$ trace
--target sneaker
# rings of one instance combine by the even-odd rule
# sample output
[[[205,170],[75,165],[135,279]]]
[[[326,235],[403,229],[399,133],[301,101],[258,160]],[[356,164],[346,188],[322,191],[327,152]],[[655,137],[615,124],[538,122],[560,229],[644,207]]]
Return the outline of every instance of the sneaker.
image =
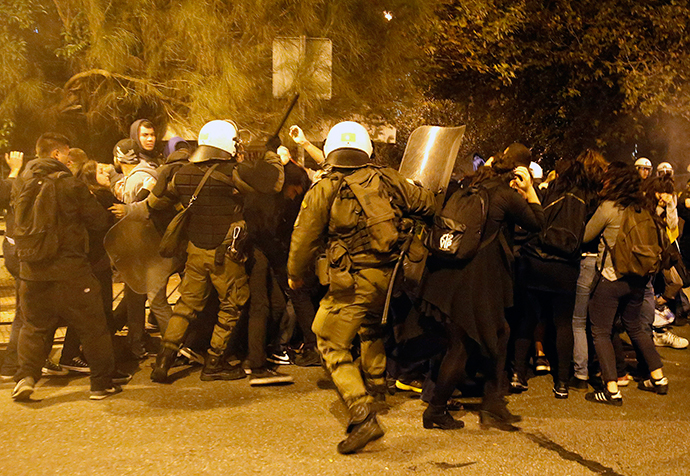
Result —
[[[233,365],[224,361],[221,356],[217,356],[209,353],[206,358],[204,366],[200,375],[200,379],[203,381],[224,380],[234,380],[246,378],[246,373],[240,364]]]
[[[11,396],[14,401],[29,401],[32,394],[33,394],[35,385],[35,380],[31,377],[25,377],[18,382],[14,388],[12,392]]]
[[[662,347],[671,347],[675,349],[684,349],[688,347],[689,343],[688,339],[686,339],[675,334],[669,330],[665,330],[661,332],[653,331],[653,338],[655,346]]]
[[[118,385],[112,385],[111,387],[103,390],[91,390],[89,399],[94,400],[102,400],[106,398],[119,393],[122,392],[122,388]]]
[[[556,399],[567,399],[569,395],[568,384],[565,382],[559,381],[554,385],[553,390],[553,392]]]
[[[252,369],[249,375],[250,383],[251,386],[262,386],[286,384],[294,382],[292,376],[279,372],[273,369],[265,368],[258,369]]]
[[[551,369],[550,365],[545,355],[538,355],[535,360],[535,371],[537,374],[541,374],[550,373]]]
[[[0,383],[5,383],[13,381],[14,375],[0,375]]]
[[[527,381],[524,377],[520,377],[516,372],[514,372],[511,379],[510,386],[510,393],[516,394],[521,393],[528,390],[528,385]]]
[[[61,364],[62,367],[67,370],[86,374],[90,374],[90,369],[88,363],[79,357],[76,357],[71,360],[67,362]]]
[[[275,352],[268,356],[266,360],[271,363],[278,365],[289,365],[291,364],[289,356],[285,350],[281,350]]]
[[[116,385],[124,385],[128,383],[132,380],[132,375],[124,372],[121,372],[116,370],[112,375],[112,383]]]
[[[587,379],[583,379],[576,377],[578,376],[573,376],[570,381],[569,384],[569,388],[580,391],[586,391],[588,388],[588,384]]]
[[[629,374],[627,374],[617,379],[617,383],[618,387],[627,387],[633,379],[632,378]]]
[[[408,391],[416,393],[422,393],[423,381],[416,379],[408,381],[402,380],[395,380],[395,387],[402,391]]]
[[[619,390],[616,394],[612,394],[606,389],[596,391],[585,394],[585,399],[589,401],[611,405],[618,406],[622,406],[622,396]]]
[[[668,391],[668,379],[665,377],[661,377],[663,378],[657,380],[649,379],[639,382],[638,387],[641,390],[652,392],[662,395],[666,395]]]
[[[181,347],[178,352],[182,356],[187,358],[190,364],[194,364],[195,363],[203,366],[205,361],[203,355],[200,354],[188,347]]]
[[[46,360],[41,372],[42,376],[46,377],[53,376],[64,376],[68,375],[69,371],[58,363],[55,363],[50,360]]]

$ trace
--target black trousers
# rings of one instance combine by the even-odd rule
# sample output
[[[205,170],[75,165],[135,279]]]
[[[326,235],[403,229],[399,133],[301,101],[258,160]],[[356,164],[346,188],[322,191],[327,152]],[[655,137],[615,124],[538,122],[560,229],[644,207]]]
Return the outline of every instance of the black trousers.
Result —
[[[249,283],[250,292],[248,330],[248,352],[247,359],[252,368],[260,368],[265,366],[267,344],[276,343],[279,333],[280,321],[286,306],[285,298],[272,273],[267,257],[255,247],[253,255],[253,264],[250,272]]]
[[[113,307],[112,309],[113,299],[112,272],[111,268],[107,268],[98,272],[94,271],[94,276],[99,282],[101,290],[101,297],[107,324],[112,336],[119,330],[114,320]],[[73,359],[81,356],[79,336],[72,328],[68,327],[66,331],[60,362],[62,364],[69,364]]]
[[[460,325],[451,321],[445,321],[445,327],[449,345],[441,363],[438,376],[431,403],[435,405],[445,405],[458,385],[466,378],[466,364],[470,356],[479,356],[480,348],[478,344],[470,338]],[[505,371],[508,341],[510,332],[506,322],[503,327],[497,330],[497,353],[481,360],[482,364],[482,371],[485,377],[484,392],[482,403],[483,408],[491,407],[497,404],[505,404],[503,399],[507,385]]]
[[[89,274],[62,281],[21,281],[19,291],[20,303],[25,321],[20,333],[18,345],[19,369],[15,377],[16,382],[29,376],[38,381],[41,376],[41,369],[47,357],[46,344],[49,339],[52,343],[54,329],[61,318],[78,333],[86,359],[89,363],[91,371],[91,390],[104,390],[112,385],[111,377],[114,370],[114,357],[111,336],[107,326],[101,295],[100,285],[94,276]]]
[[[572,319],[575,302],[575,293],[561,293],[536,290],[528,288],[524,290],[525,296],[523,302],[525,312],[520,321],[515,342],[515,358],[514,369],[522,378],[526,377],[528,353],[533,341],[534,331],[539,320],[544,321],[548,329],[543,343],[554,373],[554,381],[567,382],[569,378],[570,366],[573,353],[573,340]]]
[[[662,363],[651,337],[644,329],[640,317],[640,312],[647,282],[647,278],[631,278],[625,277],[614,281],[610,281],[602,277],[598,284],[589,304],[589,316],[595,349],[600,363],[602,374],[602,379],[606,382],[617,380],[616,360],[612,340],[612,334],[614,330],[614,318],[619,314],[623,325],[639,355],[642,355],[650,370],[655,370],[662,367]]]

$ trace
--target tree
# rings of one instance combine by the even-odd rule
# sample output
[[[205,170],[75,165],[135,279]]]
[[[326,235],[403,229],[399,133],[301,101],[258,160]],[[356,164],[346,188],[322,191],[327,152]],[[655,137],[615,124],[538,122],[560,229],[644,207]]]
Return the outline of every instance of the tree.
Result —
[[[448,2],[440,12],[434,39],[428,47],[435,60],[437,78],[432,95],[465,103],[469,109],[486,108],[499,118],[509,117],[512,124],[505,130],[503,143],[519,138],[542,147],[555,156],[574,155],[587,146],[605,148],[612,157],[629,157],[634,141],[644,141],[647,147],[654,147],[652,134],[662,132],[649,126],[666,121],[668,117],[690,118],[688,75],[690,68],[690,42],[686,31],[690,16],[690,9],[686,2],[654,0],[639,2],[628,0],[537,1],[465,0]]]
[[[37,80],[42,90],[62,93],[38,96],[34,89],[35,103],[27,104],[5,101],[0,107],[3,117],[18,118],[23,110],[50,115],[44,122],[66,127],[75,135],[88,130],[106,152],[136,117],[148,116],[161,127],[171,122],[196,130],[206,121],[215,118],[231,118],[261,137],[274,128],[288,101],[271,97],[271,51],[273,39],[280,36],[328,37],[333,43],[333,99],[316,99],[305,86],[308,77],[294,86],[302,95],[293,119],[317,130],[324,121],[352,117],[354,113],[372,120],[385,121],[394,111],[417,94],[415,72],[426,59],[422,47],[427,23],[437,2],[405,0],[364,0],[329,2],[325,0],[281,0],[251,1],[209,0],[202,2],[191,0],[66,0],[42,1],[0,0],[7,12],[21,4],[21,22],[5,18],[0,28],[11,29],[16,37],[34,35],[44,44],[41,59],[26,42],[11,50],[23,66],[4,83],[9,88],[20,89]],[[48,19],[61,27],[58,31],[33,27]],[[383,15],[384,10],[394,12],[390,22]],[[3,62],[0,67],[5,72],[8,62]]]

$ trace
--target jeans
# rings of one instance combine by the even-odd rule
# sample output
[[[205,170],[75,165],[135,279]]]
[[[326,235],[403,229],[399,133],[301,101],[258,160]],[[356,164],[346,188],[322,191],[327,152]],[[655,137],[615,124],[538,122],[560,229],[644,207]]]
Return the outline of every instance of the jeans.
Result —
[[[603,382],[616,381],[618,377],[612,337],[614,330],[614,320],[618,311],[623,325],[637,351],[642,355],[649,369],[653,371],[662,367],[662,362],[657,352],[651,336],[644,330],[640,317],[640,311],[644,297],[647,279],[643,277],[625,277],[612,282],[602,277],[589,304],[589,314],[594,344],[600,362]]]
[[[594,280],[596,272],[596,256],[584,256],[580,263],[580,272],[577,283],[575,301],[572,324],[573,334],[573,350],[574,372],[576,377],[586,380],[588,377],[588,342],[586,329],[587,321],[587,312],[592,284]]]

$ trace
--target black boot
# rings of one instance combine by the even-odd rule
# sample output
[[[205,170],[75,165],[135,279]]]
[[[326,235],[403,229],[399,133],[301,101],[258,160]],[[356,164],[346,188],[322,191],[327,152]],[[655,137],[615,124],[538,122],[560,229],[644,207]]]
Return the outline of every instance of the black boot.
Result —
[[[347,430],[349,434],[347,438],[339,443],[337,447],[338,452],[342,454],[351,454],[356,452],[363,448],[370,442],[379,439],[384,435],[384,431],[380,426],[376,418],[376,413],[370,409],[369,405],[365,403],[355,404],[351,409],[351,419]]]
[[[460,420],[456,420],[448,413],[446,405],[437,405],[429,404],[429,405],[423,414],[423,427],[426,429],[438,428],[444,430],[460,429],[464,427],[464,422]]]
[[[223,357],[209,352],[206,358],[200,377],[201,381],[224,380],[234,380],[246,378],[246,374],[243,368],[239,364],[235,365],[229,365],[224,361]]]
[[[161,350],[158,354],[150,377],[153,382],[162,383],[167,383],[168,372],[174,363],[177,351],[168,347],[162,346]]]
[[[482,403],[482,408],[480,411],[480,426],[484,429],[491,427],[499,429],[503,431],[516,431],[520,429],[512,425],[522,420],[521,416],[510,413],[507,407],[507,402],[502,398]]]

